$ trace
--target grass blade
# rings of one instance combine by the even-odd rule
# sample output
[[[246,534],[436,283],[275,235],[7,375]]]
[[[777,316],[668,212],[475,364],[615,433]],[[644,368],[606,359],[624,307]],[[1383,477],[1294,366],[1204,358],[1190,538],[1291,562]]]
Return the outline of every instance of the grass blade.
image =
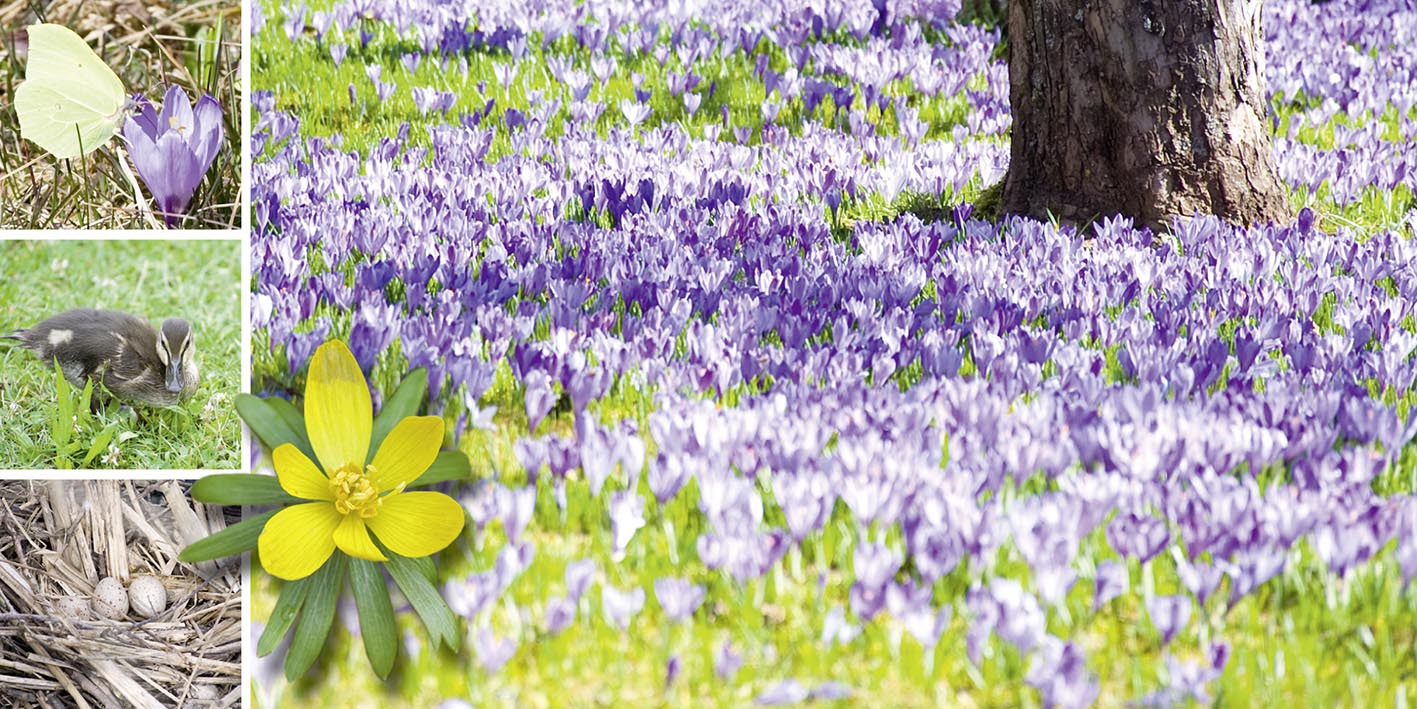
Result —
[[[60,469],[71,469],[73,465],[68,453],[68,445],[74,431],[75,424],[72,388],[64,376],[57,360],[54,363],[56,398],[55,417],[51,420],[50,433],[55,446],[56,456],[56,467]]]
[[[358,612],[360,631],[371,667],[380,679],[387,679],[397,655],[398,637],[390,597],[383,573],[376,563],[362,559],[350,558],[350,582]]]
[[[81,392],[80,401],[81,405],[75,408],[76,420],[79,426],[87,427],[91,416],[89,404],[92,400],[95,384],[92,378],[86,380]]]
[[[191,491],[193,498],[200,502],[224,505],[256,505],[297,503],[304,501],[285,492],[281,487],[277,478],[265,474],[211,474],[200,479],[193,484]]]
[[[313,664],[326,644],[329,637],[336,610],[337,600],[343,587],[349,557],[340,552],[336,551],[320,570],[310,577],[310,588],[299,616],[284,667],[286,678],[293,682],[305,674]]]
[[[99,454],[105,451],[116,432],[118,424],[114,423],[106,427],[96,436],[85,457],[82,464],[87,467]]]
[[[179,555],[180,560],[191,563],[216,559],[249,551],[256,548],[259,536],[265,525],[279,510],[273,510],[237,523],[187,546]]]

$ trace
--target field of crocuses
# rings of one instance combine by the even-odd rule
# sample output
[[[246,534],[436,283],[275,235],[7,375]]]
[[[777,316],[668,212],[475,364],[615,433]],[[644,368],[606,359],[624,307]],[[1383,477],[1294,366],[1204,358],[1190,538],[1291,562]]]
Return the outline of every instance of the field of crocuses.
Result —
[[[1402,706],[1417,690],[1417,466],[1412,447],[1417,307],[1417,6],[1408,0],[1265,3],[1276,154],[1297,211],[1294,223],[1242,229],[1201,216],[1158,235],[1117,218],[1083,226],[978,219],[972,205],[1008,166],[1008,78],[993,29],[954,22],[955,0],[867,3],[475,2],[357,2],[258,6],[253,13],[254,388],[277,394],[298,392],[310,354],[328,338],[344,339],[383,397],[409,369],[428,369],[429,398],[482,480],[443,488],[464,502],[471,524],[438,565],[443,596],[466,621],[462,652],[434,651],[406,603],[394,596],[406,647],[391,680],[378,681],[364,663],[352,601],[314,673],[291,684],[280,674],[279,651],[257,665],[256,702],[553,706],[839,702],[868,706],[1173,705],[1189,703]],[[252,610],[258,628],[271,613],[277,581],[257,575]]]

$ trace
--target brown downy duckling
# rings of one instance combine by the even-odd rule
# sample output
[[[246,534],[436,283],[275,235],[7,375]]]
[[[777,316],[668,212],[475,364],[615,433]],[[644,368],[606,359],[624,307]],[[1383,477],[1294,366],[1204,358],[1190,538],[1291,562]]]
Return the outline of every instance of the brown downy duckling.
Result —
[[[121,400],[156,406],[170,406],[190,397],[198,387],[199,375],[191,326],[185,319],[167,318],[156,330],[145,320],[124,312],[87,309],[74,309],[49,318],[30,328],[19,330],[8,336],[46,361],[57,362],[64,378],[77,387],[82,387],[87,379],[93,379]]]

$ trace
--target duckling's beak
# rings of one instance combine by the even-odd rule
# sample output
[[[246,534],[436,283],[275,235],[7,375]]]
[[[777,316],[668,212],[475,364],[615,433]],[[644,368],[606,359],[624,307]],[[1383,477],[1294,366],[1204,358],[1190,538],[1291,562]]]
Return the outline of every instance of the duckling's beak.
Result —
[[[170,359],[166,369],[166,388],[169,392],[178,393],[182,390],[183,385],[182,368],[182,359],[174,357]]]

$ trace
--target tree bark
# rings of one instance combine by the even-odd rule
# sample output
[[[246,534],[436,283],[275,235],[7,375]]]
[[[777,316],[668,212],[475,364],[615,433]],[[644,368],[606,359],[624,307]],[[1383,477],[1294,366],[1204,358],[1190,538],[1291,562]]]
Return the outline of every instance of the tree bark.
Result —
[[[1012,117],[1011,161],[1002,195],[1005,212],[1077,221],[1121,213],[1155,229],[1164,227],[1171,216],[1206,213],[1246,225],[1289,216],[1288,195],[1275,170],[1268,127],[1259,0],[1010,0],[1008,30]]]

